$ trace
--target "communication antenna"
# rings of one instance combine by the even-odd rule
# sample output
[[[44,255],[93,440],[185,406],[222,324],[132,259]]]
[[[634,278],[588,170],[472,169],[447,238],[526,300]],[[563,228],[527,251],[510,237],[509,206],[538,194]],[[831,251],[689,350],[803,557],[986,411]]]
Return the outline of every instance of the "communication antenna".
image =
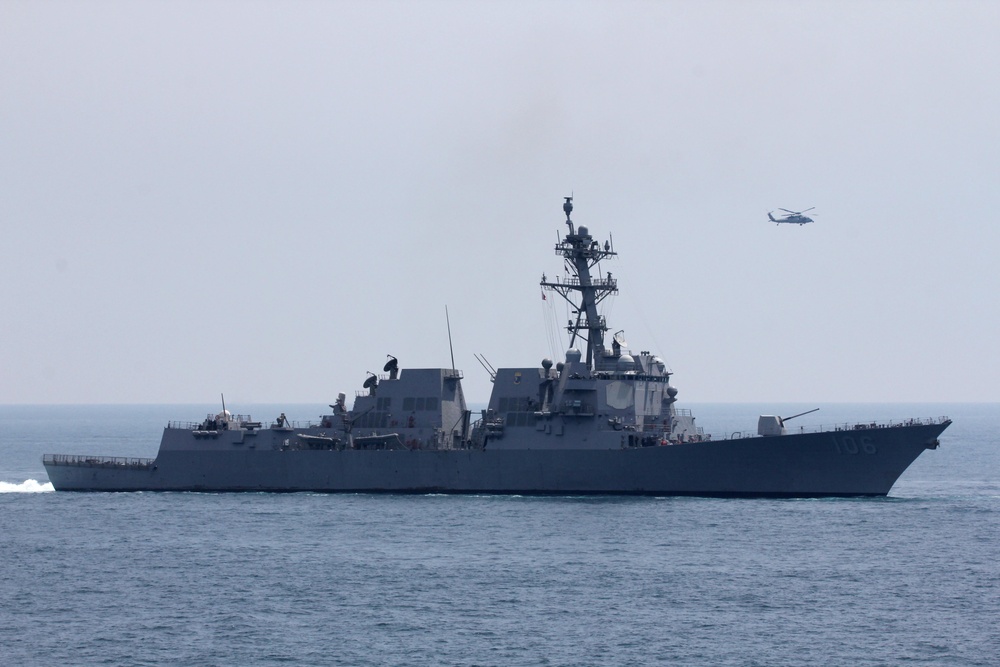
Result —
[[[446,319],[449,341],[449,347],[451,359],[452,370],[455,371],[455,366],[453,350],[452,343],[452,338],[450,328],[450,319],[448,313],[448,308],[446,304]]]
[[[226,410],[225,402],[224,397],[224,393],[220,393],[220,394],[222,401],[223,412],[223,416],[225,416]]]
[[[495,382],[496,376],[496,369],[486,360],[485,356],[479,355],[481,354],[474,353],[474,357],[476,358],[486,371],[489,374],[491,382]]]

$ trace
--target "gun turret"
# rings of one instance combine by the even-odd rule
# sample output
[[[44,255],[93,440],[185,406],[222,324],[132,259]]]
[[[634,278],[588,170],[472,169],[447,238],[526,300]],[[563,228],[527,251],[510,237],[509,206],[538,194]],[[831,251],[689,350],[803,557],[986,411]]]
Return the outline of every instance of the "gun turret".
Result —
[[[820,410],[817,408],[811,410],[787,417],[783,418],[779,416],[769,415],[760,415],[758,423],[758,435],[763,436],[772,436],[785,435],[787,432],[785,428],[786,421]]]

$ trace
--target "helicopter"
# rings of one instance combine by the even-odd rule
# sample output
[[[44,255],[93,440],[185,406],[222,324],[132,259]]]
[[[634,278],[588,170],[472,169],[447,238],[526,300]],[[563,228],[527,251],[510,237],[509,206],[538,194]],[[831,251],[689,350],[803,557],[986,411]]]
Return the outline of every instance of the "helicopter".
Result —
[[[801,225],[814,222],[812,218],[804,215],[804,213],[812,210],[816,207],[812,207],[798,212],[782,208],[778,209],[789,214],[783,217],[776,218],[772,215],[773,211],[768,212],[769,219],[777,224],[787,223],[790,224],[797,224]]]

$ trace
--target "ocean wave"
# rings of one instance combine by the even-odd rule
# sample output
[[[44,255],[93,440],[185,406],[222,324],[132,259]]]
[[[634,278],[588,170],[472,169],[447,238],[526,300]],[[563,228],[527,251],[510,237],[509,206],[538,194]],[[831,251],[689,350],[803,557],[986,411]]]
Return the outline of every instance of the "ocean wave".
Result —
[[[0,493],[30,493],[55,492],[52,483],[48,482],[41,483],[33,479],[29,479],[20,483],[0,482]]]

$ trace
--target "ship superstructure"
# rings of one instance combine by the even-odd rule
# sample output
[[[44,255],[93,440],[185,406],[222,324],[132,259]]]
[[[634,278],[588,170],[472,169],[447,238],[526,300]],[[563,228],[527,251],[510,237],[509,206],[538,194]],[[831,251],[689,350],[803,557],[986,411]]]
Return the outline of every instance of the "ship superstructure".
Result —
[[[628,447],[699,441],[705,437],[689,411],[675,409],[677,390],[669,384],[670,375],[663,360],[645,350],[636,355],[629,354],[621,331],[614,335],[606,347],[608,324],[597,308],[602,301],[619,290],[612,273],[595,272],[602,260],[616,257],[610,241],[597,242],[585,226],[576,227],[572,220],[572,197],[565,197],[564,209],[568,234],[557,242],[555,253],[563,258],[568,275],[563,279],[550,280],[543,274],[540,284],[543,289],[560,294],[577,317],[566,322],[571,342],[564,360],[553,366],[551,359],[542,360],[541,367],[502,369],[496,372],[493,391],[484,423],[493,447],[518,448],[534,446],[593,448]]]

